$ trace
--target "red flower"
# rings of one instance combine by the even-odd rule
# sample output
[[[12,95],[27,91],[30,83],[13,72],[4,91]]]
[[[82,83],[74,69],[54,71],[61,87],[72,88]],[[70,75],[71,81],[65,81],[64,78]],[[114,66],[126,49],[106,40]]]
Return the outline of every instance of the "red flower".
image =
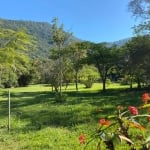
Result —
[[[144,93],[142,96],[142,102],[143,100],[144,104],[147,104],[147,102],[150,98],[149,94],[148,93]]]
[[[101,125],[110,125],[112,123],[109,121],[104,119],[100,119],[99,122]]]
[[[150,116],[148,116],[147,118],[147,122],[148,120],[150,123]]]
[[[84,134],[80,134],[79,139],[80,144],[85,144],[85,142],[86,138]]]
[[[132,106],[129,106],[128,109],[129,110],[131,114],[136,115],[138,115],[138,111],[136,107]]]

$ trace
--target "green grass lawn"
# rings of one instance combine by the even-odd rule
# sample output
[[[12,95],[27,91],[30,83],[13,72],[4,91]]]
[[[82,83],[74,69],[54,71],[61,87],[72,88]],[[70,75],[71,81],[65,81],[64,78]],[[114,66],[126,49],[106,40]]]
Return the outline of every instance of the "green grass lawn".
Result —
[[[51,87],[47,85],[32,85],[28,87],[18,88],[11,88],[11,129],[9,133],[7,129],[8,119],[8,89],[1,89],[0,92],[0,150],[19,150],[23,149],[28,150],[80,150],[85,146],[80,144],[79,143],[78,138],[81,132],[87,135],[87,137],[98,127],[98,123],[99,119],[107,115],[115,112],[118,105],[122,105],[126,107],[130,105],[138,106],[142,103],[141,98],[141,92],[125,90],[126,86],[120,86],[117,84],[112,84],[108,86],[108,90],[104,93],[101,91],[102,85],[96,82],[91,89],[87,89],[82,85],[79,86],[79,91],[77,94],[75,91],[75,85],[70,85],[66,91],[64,87],[63,92],[67,93],[68,97],[67,101],[64,103],[56,103],[54,99],[55,94],[51,91]],[[88,150],[96,150],[96,140],[87,147]],[[122,149],[126,150],[128,148],[124,147]]]

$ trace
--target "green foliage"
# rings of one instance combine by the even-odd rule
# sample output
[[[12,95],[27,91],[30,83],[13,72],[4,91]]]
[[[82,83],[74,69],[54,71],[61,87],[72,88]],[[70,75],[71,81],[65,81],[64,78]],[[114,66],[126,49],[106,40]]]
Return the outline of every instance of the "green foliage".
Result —
[[[58,23],[58,19],[56,18],[55,17],[52,21],[52,30],[51,28],[52,36],[52,40],[53,42],[56,46],[56,52],[58,55],[58,60],[57,58],[58,63],[57,68],[58,66],[58,72],[55,72],[56,75],[57,73],[57,81],[59,89],[60,95],[61,96],[62,96],[61,92],[63,79],[63,64],[64,66],[63,59],[63,54],[62,52],[64,51],[62,51],[65,46],[65,42],[67,41],[69,33],[68,34],[64,31],[63,24],[59,26]],[[57,87],[57,91],[58,93],[58,89]],[[59,98],[62,99],[64,98]]]
[[[67,101],[67,96],[68,98],[67,94],[58,92],[55,94],[55,101],[58,103],[63,103]]]
[[[130,81],[131,79],[129,78],[131,77],[126,75],[125,77],[120,79],[119,82],[121,85],[130,85]]]
[[[106,79],[107,79],[111,69],[117,66],[119,61],[120,61],[119,49],[115,46],[109,47],[107,47],[106,43],[99,43],[97,44],[91,43],[87,53],[88,55],[88,59],[89,63],[90,63],[94,64],[97,68],[101,79],[103,84],[103,91],[107,90],[106,89]]]
[[[126,53],[124,56],[125,56],[125,68],[124,66],[125,71],[124,74],[126,74],[131,77],[130,78],[129,83],[134,78],[137,83],[139,88],[141,87],[141,83],[148,83],[149,81],[149,69],[148,69],[150,58],[149,56],[150,52],[150,39],[149,35],[145,35],[143,36],[138,36],[131,39],[131,41],[130,41],[124,45],[124,49]],[[145,82],[144,80],[145,78]]]
[[[59,28],[58,23],[58,19],[56,18],[55,17],[52,21],[52,27],[51,31],[52,35],[52,41],[55,45],[56,43],[56,47],[57,46],[59,50],[60,47],[61,49],[67,39],[68,37],[67,38],[67,33],[65,32],[63,28],[63,24],[61,24]]]
[[[30,64],[30,59],[28,55],[28,50],[31,48],[33,48],[33,43],[34,43],[33,39],[30,35],[26,34],[24,30],[20,30],[16,31],[8,29],[2,28],[0,28],[0,39],[1,37],[0,44],[0,59],[1,77],[1,82],[0,84],[2,84],[2,82],[5,87],[17,86],[17,82],[18,76],[24,73],[28,72]]]
[[[97,70],[98,69],[93,66],[90,66],[86,65],[84,66],[83,67],[80,71],[79,73],[80,81],[80,82],[84,84],[86,88],[91,88],[94,82],[95,82],[99,79],[99,75]]]
[[[128,5],[129,11],[131,11],[133,15],[133,16],[137,17],[142,18],[142,19],[139,25],[134,27],[135,31],[135,33],[139,34],[140,33],[149,34],[150,26],[150,12],[149,14],[150,9],[150,5],[149,0],[131,0]]]
[[[87,56],[86,52],[87,54],[88,43],[84,42],[75,42],[73,43],[72,43],[67,47],[70,58],[70,60],[74,74],[74,80],[76,84],[76,91],[78,91],[79,73],[80,70],[84,64],[84,61]]]
[[[112,82],[111,81],[110,79],[106,79],[106,82],[107,86],[110,86]]]
[[[89,77],[87,80],[82,80],[84,81],[80,82],[84,84],[86,88],[91,88],[94,82],[93,82],[92,78]]]
[[[81,134],[79,140],[81,144],[85,144],[86,142],[85,149],[93,140],[97,141],[97,148],[100,149],[102,148],[100,143],[104,143],[105,144],[107,149],[111,150],[115,150],[119,142],[122,143],[127,144],[130,149],[134,149],[149,150],[150,146],[149,141],[149,132],[145,130],[149,130],[149,125],[145,125],[145,123],[148,124],[150,120],[150,116],[149,114],[145,114],[145,111],[140,110],[146,108],[150,108],[149,107],[150,105],[150,104],[145,104],[139,107],[131,106],[130,106],[126,109],[122,106],[117,106],[118,111],[113,115],[112,113],[104,118],[99,119],[99,126],[94,133],[93,132],[90,141],[86,141],[86,139],[85,135]],[[144,101],[146,101],[150,99],[147,92],[143,94],[142,99]],[[146,97],[143,95],[148,95]],[[148,122],[144,121],[144,117],[146,121]],[[135,131],[132,129],[135,128]],[[148,113],[149,111],[149,109],[148,109]],[[140,124],[142,123],[143,125]],[[144,125],[145,127],[142,126]]]
[[[4,69],[6,70],[2,73],[4,74],[1,74],[1,86],[5,88],[16,87],[18,86],[17,78],[18,78],[17,74],[12,70],[7,68],[8,69]]]
[[[31,83],[32,76],[29,74],[21,74],[23,75],[19,76],[18,80],[18,84],[20,87],[29,85],[30,81]]]

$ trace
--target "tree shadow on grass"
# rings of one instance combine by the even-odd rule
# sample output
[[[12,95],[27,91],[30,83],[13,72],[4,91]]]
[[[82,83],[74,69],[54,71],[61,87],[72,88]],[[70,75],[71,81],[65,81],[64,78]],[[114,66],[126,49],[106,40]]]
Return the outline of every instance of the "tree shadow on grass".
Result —
[[[12,108],[23,107],[30,105],[39,104],[37,103],[42,103],[46,102],[50,100],[50,98],[54,97],[54,93],[48,92],[22,92],[18,93],[11,93],[11,99],[10,97],[11,105]],[[2,101],[0,101],[0,106],[4,108],[7,108],[8,106],[8,101],[4,100]],[[6,97],[8,96],[5,93]]]
[[[105,92],[77,92],[79,93],[73,92],[65,92],[68,96],[68,100],[64,103],[56,103],[54,100],[55,93],[49,92],[29,92],[11,93],[11,108],[12,112],[11,113],[17,117],[19,121],[23,120],[27,120],[30,122],[26,126],[20,129],[24,131],[41,129],[50,126],[54,126],[65,127],[69,128],[75,125],[88,123],[93,121],[97,122],[97,119],[113,113],[118,105],[121,105],[127,107],[130,105],[138,106],[141,102],[140,92],[134,91],[131,92],[124,89],[124,90],[112,89],[114,90],[108,90]],[[3,100],[4,101],[0,101],[0,117],[6,117],[8,113],[7,112],[8,102]]]

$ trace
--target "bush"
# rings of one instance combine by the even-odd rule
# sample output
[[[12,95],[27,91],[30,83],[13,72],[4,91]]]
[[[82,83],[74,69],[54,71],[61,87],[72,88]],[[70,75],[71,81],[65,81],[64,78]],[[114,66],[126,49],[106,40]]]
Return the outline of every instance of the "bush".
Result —
[[[111,80],[110,79],[106,79],[106,83],[108,87],[111,83]]]
[[[6,88],[17,87],[18,83],[17,85],[17,80],[12,80],[14,79],[10,80],[10,79],[6,81],[5,81],[2,83],[5,89]]]
[[[67,94],[62,93],[58,92],[55,94],[55,101],[59,103],[62,103],[67,101],[67,96],[68,98]]]
[[[23,87],[29,85],[30,82],[32,78],[32,76],[28,74],[24,74],[20,76],[18,80],[18,83],[20,87]]]
[[[119,82],[120,82],[121,85],[130,85],[131,79],[132,78],[126,75],[124,78],[120,78]],[[134,83],[134,78],[133,81]]]
[[[17,74],[10,70],[9,72],[5,72],[2,76],[2,84],[4,88],[8,88],[15,87],[18,85],[17,79],[17,77],[18,79]]]
[[[84,84],[86,88],[91,88],[94,82],[95,81],[91,78],[86,79],[88,80],[83,80],[82,83]]]
[[[89,65],[85,65],[80,71],[79,74],[81,83],[83,83],[84,84],[86,88],[91,88],[93,84],[99,77],[98,70],[93,66]]]

